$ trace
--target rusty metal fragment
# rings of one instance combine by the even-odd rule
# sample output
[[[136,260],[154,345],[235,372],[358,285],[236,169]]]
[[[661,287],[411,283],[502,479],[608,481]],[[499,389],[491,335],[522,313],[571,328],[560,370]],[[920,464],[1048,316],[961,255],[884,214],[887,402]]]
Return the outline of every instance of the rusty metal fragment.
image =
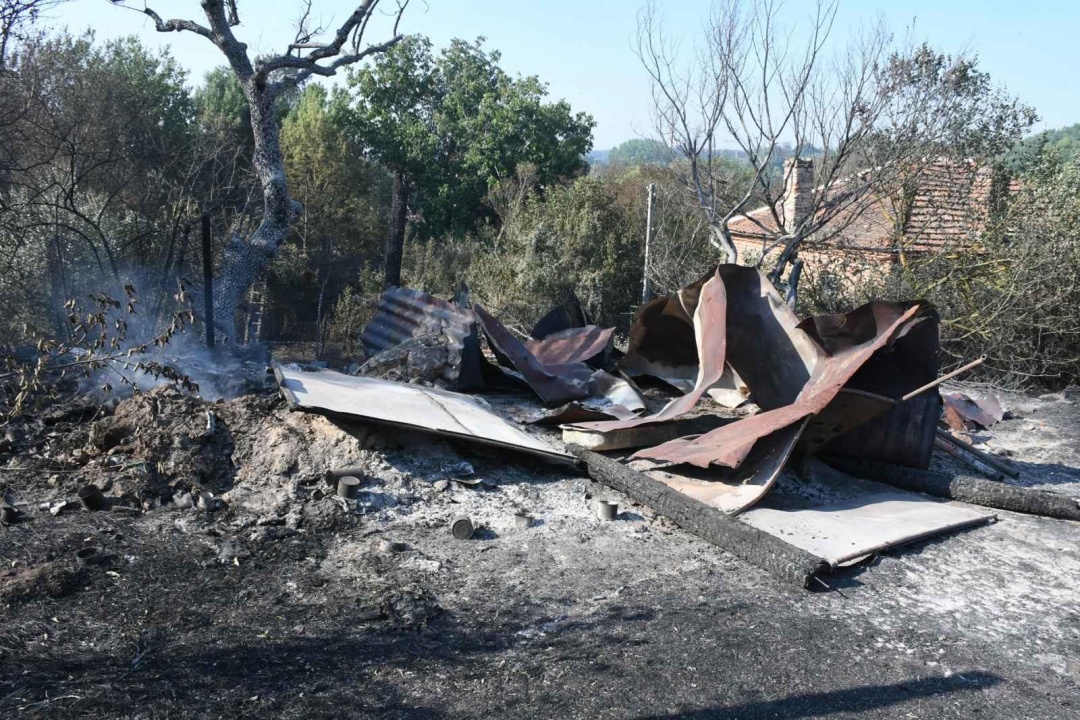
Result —
[[[552,333],[540,340],[534,339],[525,341],[525,346],[534,357],[543,365],[552,365],[584,363],[594,366],[603,366],[610,357],[613,341],[614,328],[602,328],[592,325],[579,328],[572,328]]]
[[[555,365],[544,365],[500,322],[480,306],[475,306],[474,311],[481,326],[500,362],[508,364],[522,376],[527,383],[548,406],[556,407],[571,401],[585,398],[590,395],[589,379],[594,371],[583,363],[575,363]]]
[[[722,264],[719,269],[727,290],[728,303],[727,322],[728,341],[727,360],[750,389],[756,404],[766,411],[792,404],[803,390],[813,370],[825,355],[817,343],[799,328],[799,320],[765,275],[756,268]]]
[[[687,299],[693,299],[695,306],[687,312],[681,294],[657,298],[639,307],[632,322],[627,353],[620,361],[620,367],[629,374],[634,376],[647,375],[661,380],[684,392],[692,391],[695,383],[698,367],[698,358],[692,317],[696,307],[696,292],[687,295]],[[707,276],[700,281],[702,285],[708,280]]]
[[[695,299],[693,327],[697,345],[695,354],[699,359],[697,380],[692,390],[687,394],[674,399],[653,415],[619,421],[585,423],[578,425],[578,429],[594,432],[602,432],[627,429],[641,425],[663,422],[679,417],[692,409],[709,388],[715,385],[724,373],[727,337],[725,317],[727,304],[723,280],[717,275],[704,283]]]
[[[1003,419],[1004,413],[996,397],[991,395],[981,398],[974,398],[964,393],[942,393],[942,398],[944,402],[944,418],[949,427],[955,430],[962,431],[982,428],[987,429]]]
[[[414,289],[394,287],[385,290],[378,303],[375,315],[361,333],[360,339],[369,358],[416,338],[435,335],[444,339],[447,353],[447,367],[441,375],[459,389],[482,386],[478,338],[473,313],[469,310]]]
[[[626,380],[612,375],[599,369],[589,379],[590,397],[569,403],[529,422],[537,424],[552,424],[556,425],[603,420],[624,420],[636,417],[646,409],[644,401],[638,393]]]
[[[819,451],[828,445],[834,439],[892,410],[898,404],[893,399],[867,392],[844,387],[836,396],[821,412],[813,416],[800,442],[800,448],[811,453]]]
[[[831,453],[878,460],[915,467],[928,468],[934,448],[934,432],[941,410],[941,401],[936,389],[904,400],[910,393],[938,380],[939,368],[939,319],[935,309],[923,304],[916,320],[909,324],[883,350],[872,355],[846,384],[845,388],[895,399],[894,407],[849,429],[822,448]],[[839,316],[820,316],[804,321],[801,326],[829,352],[840,351],[866,336],[868,327],[900,317],[913,304],[876,301]]]
[[[659,468],[641,464],[649,461],[636,460],[633,465],[649,476],[697,500],[729,514],[737,514],[754,505],[767,494],[790,459],[808,423],[808,419],[781,429],[760,440],[746,459],[737,469],[712,467],[705,470]]]
[[[889,317],[875,316],[876,334],[866,341],[845,343],[835,355],[823,357],[821,351],[808,379],[793,402],[725,426],[694,439],[680,439],[638,452],[635,457],[706,467],[716,465],[736,468],[744,461],[758,440],[822,411],[836,396],[844,385],[871,356],[893,339],[920,310],[921,305],[914,305],[888,326],[881,326]],[[773,382],[772,389],[778,392],[772,399],[780,397],[787,384],[771,367],[757,374]],[[801,358],[797,345],[793,343],[786,348],[785,363],[795,368]],[[758,386],[733,362],[737,370],[744,376],[756,395]],[[776,313],[754,315],[755,319],[766,320],[777,317]],[[762,367],[770,364],[767,360],[758,359]],[[731,325],[731,315],[729,311],[729,329]]]

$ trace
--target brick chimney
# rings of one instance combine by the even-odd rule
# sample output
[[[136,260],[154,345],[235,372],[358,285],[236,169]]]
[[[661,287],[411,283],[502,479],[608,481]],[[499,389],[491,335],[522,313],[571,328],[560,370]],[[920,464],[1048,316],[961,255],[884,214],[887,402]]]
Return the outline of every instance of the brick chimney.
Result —
[[[782,201],[783,217],[786,232],[792,233],[812,210],[814,186],[814,176],[813,161],[808,159],[788,158],[784,164],[785,192]]]

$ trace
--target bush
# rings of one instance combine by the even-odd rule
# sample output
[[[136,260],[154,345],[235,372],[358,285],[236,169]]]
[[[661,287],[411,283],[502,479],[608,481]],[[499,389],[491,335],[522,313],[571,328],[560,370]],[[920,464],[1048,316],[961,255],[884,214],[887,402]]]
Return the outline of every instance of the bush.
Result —
[[[491,201],[500,216],[502,227],[484,226],[475,234],[445,237],[438,241],[410,244],[405,259],[405,283],[437,295],[450,296],[464,280],[476,300],[513,326],[523,330],[574,292],[599,324],[628,326],[629,314],[639,297],[642,254],[642,233],[635,217],[619,204],[608,186],[600,180],[583,177],[568,185],[552,187],[541,194],[526,167],[513,179],[503,183],[493,191]]]

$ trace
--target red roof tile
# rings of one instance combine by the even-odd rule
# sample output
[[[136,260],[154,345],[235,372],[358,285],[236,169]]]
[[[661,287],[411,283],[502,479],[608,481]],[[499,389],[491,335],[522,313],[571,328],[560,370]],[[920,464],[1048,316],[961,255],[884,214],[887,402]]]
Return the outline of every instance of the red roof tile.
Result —
[[[901,197],[874,196],[839,209],[825,207],[817,213],[837,213],[815,235],[823,246],[881,252],[895,252],[898,225],[905,251],[925,251],[968,242],[985,228],[990,208],[992,185],[990,171],[964,163],[938,161],[928,166],[922,173],[905,220],[898,224],[896,216],[902,209]],[[777,226],[768,207],[763,206],[743,215],[737,216],[728,224],[733,238],[741,246],[746,247],[775,238]],[[834,203],[849,202],[839,194],[846,191],[841,185],[832,187],[830,200]]]

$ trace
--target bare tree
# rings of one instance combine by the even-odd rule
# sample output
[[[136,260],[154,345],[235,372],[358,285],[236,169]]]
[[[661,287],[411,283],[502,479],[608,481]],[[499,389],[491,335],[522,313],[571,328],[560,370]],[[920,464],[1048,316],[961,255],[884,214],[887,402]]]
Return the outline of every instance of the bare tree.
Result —
[[[886,58],[891,36],[879,26],[856,38],[840,56],[827,58],[824,51],[836,17],[836,0],[819,0],[798,33],[781,25],[777,16],[782,3],[773,0],[720,0],[714,7],[706,27],[705,42],[690,65],[681,64],[677,45],[666,38],[655,5],[650,2],[639,14],[637,52],[652,80],[656,132],[687,159],[685,183],[692,189],[712,228],[711,242],[733,263],[739,256],[728,225],[754,200],[768,208],[767,217],[751,218],[760,230],[764,259],[778,248],[782,250],[771,274],[775,282],[794,259],[799,245],[808,236],[841,231],[836,219],[851,217],[851,207],[865,201],[876,178],[866,173],[853,183],[849,174],[886,104],[875,74]],[[754,171],[734,204],[719,206],[721,183],[717,162],[724,142],[732,143]],[[794,158],[813,152],[816,174],[809,199],[798,206],[782,201],[799,168],[798,163],[778,164],[777,157],[783,152]],[[835,192],[842,182],[844,193]]]
[[[65,0],[0,0],[0,73],[7,67],[7,59],[12,47],[16,42],[26,39],[29,29],[40,17],[42,13],[60,4]]]
[[[712,231],[710,241],[733,263],[738,255],[729,225],[737,218],[752,225],[761,243],[761,261],[775,259],[770,276],[775,283],[791,265],[790,287],[798,283],[798,248],[807,241],[826,242],[844,233],[873,204],[884,198],[910,199],[924,172],[945,157],[986,162],[1000,154],[1035,122],[1034,111],[996,89],[971,57],[942,55],[921,44],[895,51],[892,36],[880,22],[853,36],[840,52],[825,52],[836,18],[837,0],[817,0],[807,22],[791,29],[779,23],[780,0],[717,0],[706,26],[704,41],[690,63],[681,61],[678,45],[667,38],[655,4],[649,0],[638,16],[637,52],[652,82],[655,133],[684,157],[684,180],[704,212]],[[733,144],[753,172],[731,204],[719,158],[724,141]],[[747,215],[751,202],[760,202],[766,211]],[[896,214],[898,224],[905,212],[901,206]],[[778,162],[782,154],[796,162]],[[792,192],[800,181],[803,192]]]
[[[290,227],[303,210],[300,204],[291,198],[288,190],[279,138],[279,123],[275,111],[275,101],[285,92],[314,76],[331,77],[339,69],[386,50],[402,39],[397,27],[410,0],[398,0],[392,12],[393,24],[390,39],[372,44],[366,37],[369,24],[379,8],[380,0],[363,0],[326,41],[318,39],[324,30],[311,24],[312,0],[304,0],[295,38],[285,53],[270,57],[251,59],[247,45],[236,37],[233,29],[241,24],[237,0],[202,0],[201,5],[207,24],[187,19],[164,19],[147,5],[140,11],[151,19],[159,32],[191,32],[206,38],[222,52],[240,84],[249,106],[254,140],[253,166],[261,184],[263,198],[262,217],[257,227],[244,238],[234,232],[225,250],[223,265],[214,286],[215,316],[226,334],[232,336],[235,312],[243,296],[284,242]],[[126,0],[111,0],[117,4],[125,4]]]

